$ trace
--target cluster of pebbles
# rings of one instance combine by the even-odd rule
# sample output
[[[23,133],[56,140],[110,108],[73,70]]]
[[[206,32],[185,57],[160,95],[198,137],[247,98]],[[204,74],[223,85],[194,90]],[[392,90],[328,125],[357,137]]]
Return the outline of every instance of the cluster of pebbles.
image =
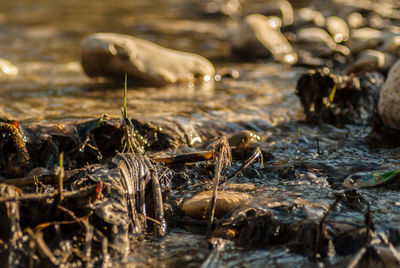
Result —
[[[321,1],[316,2],[280,0],[248,5],[246,1],[230,0],[223,1],[199,2],[201,6],[198,10],[203,15],[222,15],[234,22],[228,24],[223,35],[230,47],[230,58],[233,62],[237,57],[248,60],[271,58],[276,61],[286,64],[305,66],[315,69],[323,67],[327,67],[342,80],[348,80],[366,73],[375,72],[382,74],[384,79],[400,57],[400,28],[397,24],[400,20],[400,7],[394,3],[386,1],[380,5],[367,1],[359,2]],[[106,77],[121,80],[124,74],[145,84],[158,85],[181,82],[206,81],[214,80],[215,69],[212,63],[203,56],[162,47],[154,43],[131,36],[114,33],[96,33],[85,37],[81,44],[81,63],[84,71],[90,77]],[[398,115],[399,93],[395,86],[399,68],[393,69],[379,99],[379,113],[385,125],[394,128],[400,128]],[[0,59],[0,80],[17,77],[18,69],[10,62]],[[316,103],[308,103],[304,106],[312,106]],[[332,87],[324,91],[333,91]],[[312,84],[305,87],[313,88]],[[326,95],[324,101],[328,104]],[[300,99],[304,102],[303,98],[300,94]],[[363,90],[357,90],[363,94]]]
[[[348,118],[350,109],[350,123],[366,123],[374,115],[379,98],[379,112],[386,126],[400,128],[398,114],[399,95],[393,81],[398,75],[395,67],[378,99],[374,89],[372,97],[364,97],[370,92],[369,85],[380,90],[388,72],[400,57],[400,28],[396,24],[400,18],[396,15],[398,11],[395,6],[385,6],[386,13],[374,10],[375,6],[334,5],[331,9],[324,7],[319,10],[317,5],[295,8],[287,0],[280,0],[261,6],[256,10],[246,10],[246,4],[238,1],[221,1],[209,3],[204,10],[210,13],[219,11],[238,21],[226,29],[227,42],[229,42],[232,61],[237,58],[248,60],[271,58],[276,61],[285,64],[305,66],[315,69],[328,67],[335,80],[334,85],[322,85],[322,90],[314,87],[316,77],[311,77],[308,83],[298,85],[298,91],[312,91],[298,94],[303,104],[308,101],[304,95],[313,95],[310,99],[322,97],[316,101],[325,103],[324,115],[329,110],[329,118],[338,114],[343,118]],[[126,73],[130,76],[147,84],[164,85],[170,83],[193,81],[212,81],[215,74],[214,66],[210,61],[199,55],[168,49],[147,41],[130,36],[112,33],[95,33],[83,39],[81,60],[84,71],[91,77],[108,77],[121,79],[121,74]],[[354,100],[336,105],[332,104],[334,88],[340,90],[345,89],[345,95],[358,95]],[[369,80],[365,83],[359,81],[366,73]],[[316,103],[305,103],[305,107],[314,107]],[[320,91],[326,92],[325,96],[318,96]],[[353,81],[349,91],[348,81]],[[353,78],[359,79],[354,84]],[[327,116],[321,116],[324,121]],[[335,121],[347,121],[339,119]]]

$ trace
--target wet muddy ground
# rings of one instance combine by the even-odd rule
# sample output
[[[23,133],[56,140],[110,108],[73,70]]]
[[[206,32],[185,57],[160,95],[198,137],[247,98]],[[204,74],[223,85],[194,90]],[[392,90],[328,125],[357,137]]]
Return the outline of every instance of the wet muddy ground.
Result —
[[[290,66],[274,62],[271,58],[259,60],[240,60],[232,58],[229,53],[228,29],[239,19],[235,14],[229,16],[214,11],[216,1],[119,1],[115,3],[100,1],[84,3],[80,1],[3,1],[0,5],[0,57],[11,61],[19,68],[17,78],[0,82],[0,117],[19,121],[26,131],[28,151],[41,142],[41,151],[49,158],[39,160],[38,156],[31,156],[37,166],[43,166],[51,170],[57,164],[60,147],[72,149],[65,153],[65,169],[86,168],[85,163],[96,164],[111,159],[118,146],[100,147],[103,159],[86,147],[77,161],[71,161],[81,147],[90,132],[96,141],[115,141],[106,135],[108,128],[96,124],[103,114],[108,114],[103,124],[116,125],[110,118],[120,118],[124,92],[123,76],[119,82],[88,79],[79,64],[80,40],[89,33],[106,31],[128,34],[149,40],[170,48],[201,54],[214,63],[218,75],[213,83],[167,85],[160,88],[142,86],[128,80],[128,113],[136,120],[135,127],[149,140],[148,149],[150,158],[170,156],[210,149],[219,137],[247,130],[259,136],[252,148],[259,147],[264,155],[263,166],[258,159],[228,182],[225,187],[229,190],[229,184],[240,184],[239,191],[250,196],[244,205],[234,209],[215,223],[212,235],[207,237],[207,220],[187,218],[179,208],[184,200],[200,192],[211,188],[214,172],[213,164],[208,161],[194,164],[162,167],[166,180],[162,183],[167,229],[165,237],[155,237],[150,234],[133,239],[128,257],[107,261],[105,255],[88,264],[134,264],[146,267],[266,267],[331,267],[358,267],[380,265],[395,267],[400,248],[400,206],[398,181],[379,187],[351,190],[342,185],[349,175],[359,172],[400,168],[400,149],[390,145],[382,148],[368,141],[372,126],[348,124],[336,126],[327,123],[307,124],[299,98],[295,95],[297,82],[307,68],[303,66]],[[251,155],[251,151],[233,158],[232,166],[227,168],[225,177],[239,168]],[[164,130],[166,140],[153,138],[145,122]],[[262,1],[246,1],[244,12],[253,12],[262,8]],[[33,136],[33,132],[51,135],[56,147],[45,146],[46,135]],[[21,216],[21,226],[34,228],[27,214]],[[54,186],[41,185],[41,192],[54,193]],[[326,8],[344,3],[320,1],[326,4]],[[353,6],[370,4],[370,1],[354,1]],[[81,185],[67,185],[68,190],[81,189]],[[310,5],[308,1],[296,1],[299,7]],[[82,265],[82,258],[77,255],[74,260],[76,265]],[[114,134],[121,135],[121,131],[110,127]],[[29,208],[21,208],[21,213],[29,213]],[[26,192],[33,192],[30,187],[21,188]],[[47,236],[58,232],[55,227]],[[1,176],[6,177],[7,172],[2,171]],[[91,169],[90,174],[98,174]]]

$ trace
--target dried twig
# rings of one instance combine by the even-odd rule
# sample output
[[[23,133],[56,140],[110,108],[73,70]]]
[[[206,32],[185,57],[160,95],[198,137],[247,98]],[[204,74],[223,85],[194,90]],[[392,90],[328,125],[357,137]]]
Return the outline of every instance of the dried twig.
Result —
[[[211,160],[212,159],[214,155],[214,151],[201,151],[199,152],[191,153],[169,157],[165,157],[155,158],[151,159],[155,162],[171,165],[179,164],[192,163],[203,161]]]
[[[162,195],[161,187],[159,183],[159,178],[156,173],[152,172],[150,176],[151,176],[153,189],[152,188],[155,207],[155,213],[156,219],[160,224],[155,228],[157,231],[157,235],[164,236],[164,235],[166,231],[166,223],[164,217],[164,211]]]
[[[230,165],[232,157],[231,152],[228,141],[226,137],[222,137],[215,147],[214,153],[215,171],[214,176],[213,193],[209,209],[208,232],[210,235],[212,226],[214,222],[214,218],[216,202],[217,194],[217,190],[219,183],[220,176],[222,169]]]
[[[93,213],[92,211],[86,216],[78,218],[73,211],[70,210],[58,204],[57,208],[63,211],[69,215],[76,222],[80,223],[85,229],[85,241],[84,256],[90,260],[92,242],[93,238],[93,226],[89,224],[88,219]]]
[[[256,159],[259,157],[261,158],[261,168],[263,165],[263,158],[261,150],[257,147],[254,152],[252,156],[238,169],[232,174],[228,177],[224,178],[222,178],[218,185],[220,185],[224,183],[237,175],[250,165]]]
[[[1,183],[17,186],[30,186],[35,185],[35,179],[39,182],[46,184],[57,184],[58,182],[58,178],[57,173],[53,173],[49,174],[35,175],[21,178],[7,179],[0,180],[0,184]],[[71,176],[79,171],[86,169],[84,168],[78,168],[80,169],[76,169],[64,172],[64,182],[68,181],[71,177]]]
[[[373,221],[373,217],[370,208],[370,204],[368,204],[367,209],[367,210],[364,215],[364,218],[367,232],[366,230],[366,234],[365,241],[364,243],[366,244],[372,240],[373,235],[375,231],[375,225]]]
[[[28,201],[38,201],[42,200],[53,199],[57,197],[58,193],[56,191],[55,193],[47,194],[34,194],[28,193],[20,196],[12,197],[8,197],[0,198],[0,203],[7,202]],[[93,185],[84,190],[73,191],[67,192],[64,193],[64,199],[79,198],[80,198],[94,194],[96,189],[97,185]]]
[[[318,227],[316,231],[314,243],[312,248],[313,256],[315,257],[319,256],[321,248],[321,246],[324,242],[323,241],[326,237],[327,236],[327,232],[325,227],[325,223],[328,216],[336,207],[341,200],[340,196],[335,199],[335,200],[329,207],[327,211],[325,212],[323,216],[319,222]]]
[[[35,231],[35,232],[31,229],[26,227],[25,231],[28,235],[30,239],[30,246],[32,251],[36,251],[40,257],[46,260],[54,266],[59,266],[60,264],[60,259],[56,257],[47,245],[43,237],[43,233],[39,231]]]

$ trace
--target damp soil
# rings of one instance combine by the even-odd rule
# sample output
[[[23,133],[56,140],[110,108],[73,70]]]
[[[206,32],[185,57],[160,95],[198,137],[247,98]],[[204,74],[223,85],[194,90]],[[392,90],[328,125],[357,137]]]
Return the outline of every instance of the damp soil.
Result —
[[[85,35],[95,32],[118,32],[144,38],[170,48],[198,53],[208,58],[215,64],[218,75],[214,81],[205,83],[171,85],[160,88],[144,87],[128,80],[128,112],[142,129],[146,122],[167,128],[169,123],[175,125],[168,130],[180,132],[180,138],[164,146],[155,144],[150,149],[152,156],[173,155],[202,150],[223,134],[228,136],[246,129],[261,137],[255,144],[268,156],[262,164],[257,160],[228,182],[255,185],[249,203],[218,221],[215,234],[211,240],[205,235],[205,222],[194,222],[177,214],[166,215],[168,226],[165,236],[156,238],[149,235],[132,244],[128,257],[114,263],[150,267],[318,267],[323,266],[345,267],[357,257],[360,249],[371,244],[374,237],[380,241],[375,244],[384,247],[390,243],[395,249],[400,250],[400,218],[399,185],[393,185],[349,191],[341,185],[350,173],[400,167],[400,151],[399,147],[379,148],[368,142],[367,138],[371,131],[371,125],[344,124],[339,126],[324,123],[308,124],[299,100],[295,93],[297,81],[306,70],[302,67],[291,67],[274,62],[270,59],[250,62],[232,60],[229,55],[229,47],[226,28],[235,23],[234,19],[207,12],[207,1],[136,1],[120,0],[116,3],[108,1],[41,1],[15,0],[0,3],[0,57],[10,60],[19,68],[20,73],[16,79],[4,81],[0,86],[0,117],[17,120],[30,132],[40,125],[45,129],[58,124],[81,126],[77,131],[93,128],[91,123],[106,114],[111,118],[121,117],[123,94],[123,76],[120,83],[103,80],[91,80],[84,75],[79,63],[79,42]],[[199,163],[183,167],[171,167],[172,173],[164,203],[178,204],[183,198],[188,198],[211,184],[210,164]],[[246,156],[233,161],[227,173],[232,173],[245,161]],[[260,1],[252,1],[248,9],[256,8]],[[239,234],[231,239],[228,232]],[[245,220],[238,217],[240,213],[247,216]]]

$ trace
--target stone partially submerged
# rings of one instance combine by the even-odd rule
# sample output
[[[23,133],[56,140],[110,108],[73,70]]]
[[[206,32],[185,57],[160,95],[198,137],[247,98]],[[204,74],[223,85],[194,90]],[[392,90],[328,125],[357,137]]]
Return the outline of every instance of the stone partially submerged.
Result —
[[[400,61],[396,61],[398,62],[390,69],[389,74],[380,92],[380,97],[378,106],[379,114],[385,125],[392,128],[400,129],[400,90],[399,86],[400,80]]]
[[[258,14],[247,15],[240,27],[233,33],[231,40],[231,53],[243,57],[243,56],[252,58],[273,56],[275,60],[286,63],[292,64],[296,63],[298,57],[292,46],[280,30],[280,27],[282,23],[278,17],[268,17]]]
[[[212,191],[206,191],[200,193],[185,201],[182,206],[182,210],[184,214],[190,217],[200,219],[206,219],[208,216],[208,211],[212,196]],[[232,191],[219,191],[217,195],[216,204],[216,209],[215,214],[218,219],[223,216],[232,210],[242,205],[251,198],[248,194]]]
[[[131,36],[113,33],[96,33],[87,37],[82,41],[81,48],[81,63],[86,74],[91,77],[108,77],[116,79],[122,79],[125,73],[130,77],[145,83],[150,84],[162,85],[170,83],[189,81],[193,81],[197,78],[207,80],[214,76],[215,71],[213,66],[208,60],[201,56],[195,54],[183,52],[165,48],[151,42]]]

